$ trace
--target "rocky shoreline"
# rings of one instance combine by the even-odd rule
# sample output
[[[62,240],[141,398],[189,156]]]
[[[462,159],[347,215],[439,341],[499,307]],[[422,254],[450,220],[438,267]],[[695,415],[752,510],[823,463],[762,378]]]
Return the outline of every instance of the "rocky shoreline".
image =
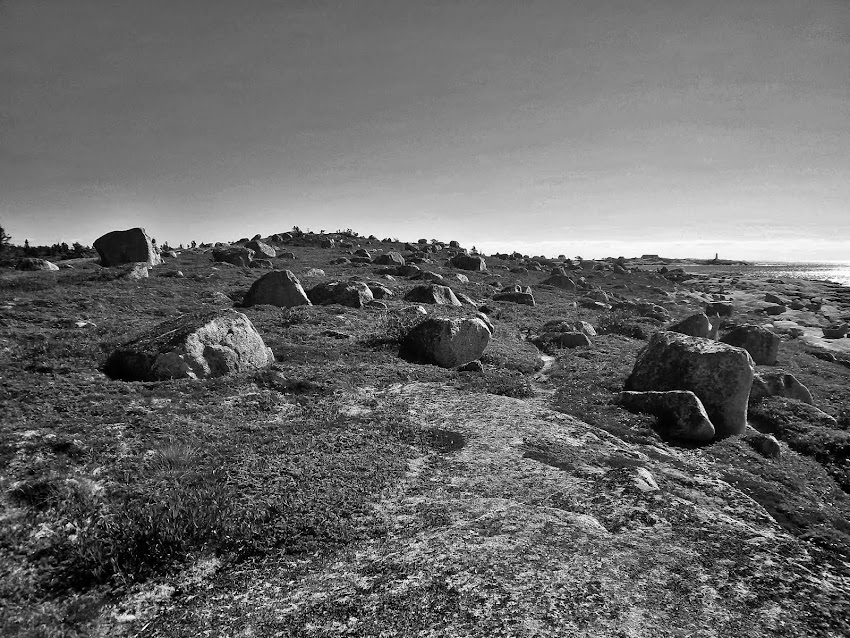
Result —
[[[5,468],[0,558],[3,633],[22,636],[27,625],[51,626],[56,635],[176,636],[206,631],[223,635],[622,636],[838,636],[850,633],[850,401],[850,338],[840,334],[850,315],[850,289],[824,282],[699,273],[622,258],[583,262],[522,255],[479,255],[452,242],[399,242],[347,233],[324,235],[286,233],[160,255],[135,231],[133,248],[111,247],[109,255],[132,255],[132,263],[102,266],[91,260],[71,260],[63,269],[0,272],[0,344],[8,356],[2,364]],[[57,630],[53,617],[76,617]]]

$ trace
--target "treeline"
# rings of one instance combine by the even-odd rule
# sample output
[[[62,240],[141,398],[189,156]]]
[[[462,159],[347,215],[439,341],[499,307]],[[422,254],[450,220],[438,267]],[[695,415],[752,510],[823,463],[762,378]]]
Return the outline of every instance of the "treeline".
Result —
[[[31,245],[27,238],[22,245],[16,245],[11,242],[12,238],[0,226],[0,261],[5,263],[14,262],[21,258],[28,257],[44,258],[53,261],[97,256],[96,251],[89,246],[85,246],[78,242],[69,245],[65,242],[57,243],[50,245]]]

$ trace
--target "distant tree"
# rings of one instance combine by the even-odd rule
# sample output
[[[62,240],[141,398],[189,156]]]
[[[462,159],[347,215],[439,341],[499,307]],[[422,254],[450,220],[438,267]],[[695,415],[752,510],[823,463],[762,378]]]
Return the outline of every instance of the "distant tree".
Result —
[[[86,248],[79,242],[74,242],[72,245],[72,252],[78,256],[81,256],[86,250]]]
[[[197,242],[194,240],[192,240],[191,243],[191,248],[194,249],[197,247]]]
[[[31,248],[28,239],[25,239],[24,243],[23,250],[24,255],[28,256],[31,252]]]
[[[5,230],[1,225],[0,227],[0,254],[3,254],[6,250],[11,244],[11,237]]]

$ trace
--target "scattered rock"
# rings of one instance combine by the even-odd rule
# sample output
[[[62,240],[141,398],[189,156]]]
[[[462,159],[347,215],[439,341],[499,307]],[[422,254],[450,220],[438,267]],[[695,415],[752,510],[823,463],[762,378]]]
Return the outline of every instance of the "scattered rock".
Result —
[[[457,254],[449,260],[450,265],[463,270],[474,271],[486,271],[486,264],[484,258],[478,255],[471,255]]]
[[[715,428],[717,436],[722,437],[742,433],[746,425],[747,403],[754,374],[754,362],[746,350],[714,341],[667,331],[660,331],[653,334],[644,348],[639,352],[632,372],[626,382],[626,390],[642,391],[691,390],[700,399]]]
[[[228,263],[237,266],[249,266],[255,252],[242,246],[221,246],[213,249],[212,254],[214,262]]]
[[[140,263],[124,264],[120,270],[119,278],[122,278],[132,280],[140,280],[149,278],[149,265],[145,262],[138,262]]]
[[[554,274],[541,283],[543,284],[551,285],[560,289],[571,291],[575,291],[577,286],[574,280],[564,274]]]
[[[759,401],[767,397],[780,397],[794,399],[809,404],[813,404],[813,397],[808,389],[792,375],[781,370],[759,371],[754,376],[749,402]]]
[[[394,295],[394,293],[388,288],[379,283],[371,282],[367,284],[369,288],[372,293],[374,299],[383,299]]]
[[[273,353],[264,343],[262,338],[246,316],[230,309],[203,313],[192,313],[163,323],[118,347],[107,360],[103,371],[112,378],[130,381],[156,381],[172,379],[217,377],[266,367],[274,361]]]
[[[480,360],[476,360],[465,364],[458,367],[458,372],[484,373],[484,366]]]
[[[381,255],[373,259],[373,263],[378,265],[397,266],[404,266],[406,262],[403,256],[399,253],[394,251],[389,252]]]
[[[442,305],[446,305],[461,306],[462,304],[450,287],[434,284],[418,285],[411,289],[404,297],[404,301]]]
[[[47,260],[38,258],[28,257],[24,257],[17,262],[15,269],[21,271],[59,271],[59,266]]]
[[[847,324],[843,324],[822,328],[823,337],[829,339],[838,339],[846,337],[850,328]]]
[[[323,269],[315,268],[307,268],[302,271],[302,275],[309,277],[320,277],[325,276],[325,272]]]
[[[717,315],[721,317],[731,317],[734,311],[732,303],[716,301],[706,304],[705,314],[709,316],[713,315]]]
[[[407,334],[403,342],[400,354],[405,359],[438,365],[445,368],[456,367],[479,359],[487,346],[491,336],[490,330],[480,318],[466,318],[462,319],[438,317],[432,317],[422,321]]]
[[[682,320],[669,326],[666,330],[695,337],[710,338],[712,326],[708,316],[704,313],[698,313],[689,316]]]
[[[244,247],[255,252],[261,258],[271,259],[276,257],[276,251],[274,248],[258,239],[255,239],[246,243]]]
[[[354,308],[361,308],[373,299],[373,294],[367,285],[362,282],[343,282],[338,281],[321,283],[309,290],[307,294],[314,305],[322,305],[337,304]]]
[[[715,436],[715,429],[701,401],[694,392],[682,390],[672,390],[668,391],[629,391],[621,392],[616,402],[629,411],[652,414],[657,417],[657,428],[662,436],[671,439],[703,443],[713,440]]]
[[[535,302],[533,295],[530,291],[526,292],[521,292],[512,291],[508,292],[500,292],[493,295],[493,301],[503,301],[525,305],[534,306]]]
[[[719,339],[721,342],[743,348],[748,351],[757,365],[775,365],[777,361],[780,337],[771,331],[758,325],[745,324],[736,327]]]
[[[151,239],[143,228],[133,228],[122,231],[112,231],[96,239],[93,246],[100,256],[100,262],[102,266],[110,267],[129,263],[144,262],[150,266],[161,264],[161,258]]]
[[[768,315],[773,316],[779,315],[784,313],[787,311],[787,307],[783,305],[775,305],[764,308],[764,312]]]
[[[748,427],[742,439],[746,442],[761,455],[767,458],[775,459],[781,457],[781,447],[778,440],[773,436],[768,434],[764,434],[752,428]]]
[[[242,303],[243,307],[265,304],[281,307],[291,307],[303,305],[312,305],[297,277],[289,270],[276,270],[262,276],[252,284]]]
[[[773,304],[785,306],[789,306],[791,304],[791,300],[779,296],[772,293],[766,293],[763,301]]]
[[[274,267],[271,261],[267,259],[253,259],[249,264],[250,268],[258,269],[262,268],[263,269],[270,269]]]

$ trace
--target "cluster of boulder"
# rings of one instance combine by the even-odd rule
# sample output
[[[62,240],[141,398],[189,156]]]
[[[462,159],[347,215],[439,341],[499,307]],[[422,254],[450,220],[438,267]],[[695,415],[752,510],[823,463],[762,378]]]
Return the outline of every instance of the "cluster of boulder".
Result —
[[[767,328],[752,324],[735,325],[718,338],[719,310],[731,317],[731,308],[708,304],[705,313],[698,313],[685,318],[652,335],[639,354],[617,402],[628,410],[653,414],[658,418],[657,425],[662,433],[672,439],[702,443],[734,435],[743,435],[751,445],[767,456],[778,456],[780,447],[773,437],[756,432],[747,423],[747,407],[768,397],[780,397],[813,404],[810,391],[792,375],[780,370],[757,371],[755,366],[773,366],[777,365],[780,342],[779,336]]]

